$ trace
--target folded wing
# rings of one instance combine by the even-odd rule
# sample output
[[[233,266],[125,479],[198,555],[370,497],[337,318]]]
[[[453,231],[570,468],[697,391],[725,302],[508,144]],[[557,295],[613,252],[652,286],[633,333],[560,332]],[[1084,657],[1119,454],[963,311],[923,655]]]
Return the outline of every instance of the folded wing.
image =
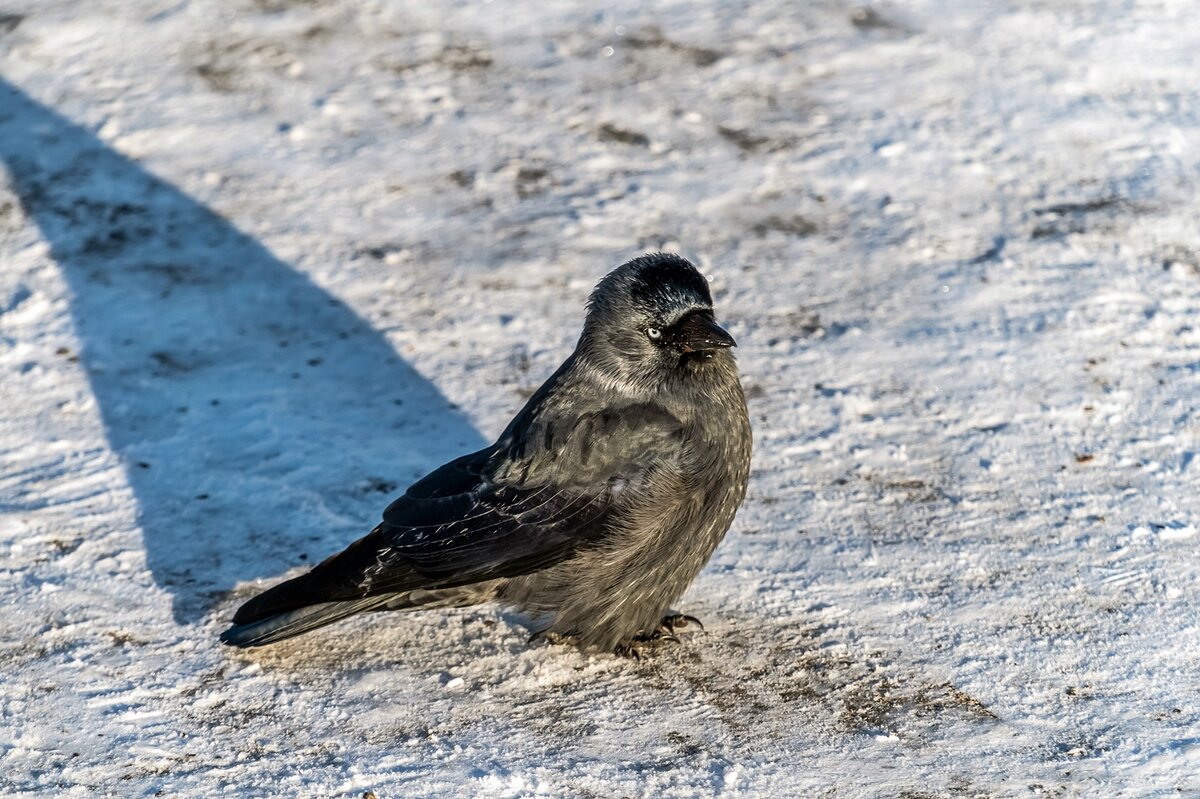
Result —
[[[369,534],[301,576],[285,582],[246,602],[234,616],[234,625],[246,625],[313,605],[327,605],[330,618],[385,606],[392,598],[410,591],[448,589],[494,579],[527,574],[565,560],[575,552],[605,539],[630,494],[637,494],[656,470],[669,467],[679,455],[680,423],[661,409],[639,405],[614,411],[578,414],[564,420],[532,415],[518,437],[519,448],[509,444],[511,427],[496,445],[449,462],[413,485],[384,511],[383,521]]]

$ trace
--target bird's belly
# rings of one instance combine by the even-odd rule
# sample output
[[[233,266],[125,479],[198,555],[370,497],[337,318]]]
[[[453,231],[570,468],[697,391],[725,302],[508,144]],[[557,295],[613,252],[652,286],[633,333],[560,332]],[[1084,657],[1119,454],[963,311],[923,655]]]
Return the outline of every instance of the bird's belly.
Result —
[[[502,598],[549,622],[546,629],[576,637],[581,643],[608,650],[640,633],[655,630],[668,609],[683,593],[709,559],[731,523],[736,505],[732,496],[715,509],[703,501],[683,503],[656,525],[627,527],[603,545],[580,552],[576,556],[543,571],[510,580]]]

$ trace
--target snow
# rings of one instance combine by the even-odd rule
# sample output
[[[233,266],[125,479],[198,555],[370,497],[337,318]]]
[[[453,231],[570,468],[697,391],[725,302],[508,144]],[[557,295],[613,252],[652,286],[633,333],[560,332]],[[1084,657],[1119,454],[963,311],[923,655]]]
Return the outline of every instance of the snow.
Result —
[[[858,8],[831,2],[543,3],[242,0],[9,0],[0,10],[0,590],[0,786],[5,795],[65,796],[692,797],[1200,796],[1199,466],[1200,346],[1200,36],[1191,2],[918,2]],[[491,607],[353,620],[265,650],[234,651],[215,642],[236,605],[259,588],[336,550],[370,528],[387,500],[424,471],[489,440],[575,343],[589,287],[622,259],[659,247],[684,252],[712,276],[719,312],[735,336],[757,436],[751,492],[726,542],[679,605],[708,628],[637,662],[536,643],[519,616]]]

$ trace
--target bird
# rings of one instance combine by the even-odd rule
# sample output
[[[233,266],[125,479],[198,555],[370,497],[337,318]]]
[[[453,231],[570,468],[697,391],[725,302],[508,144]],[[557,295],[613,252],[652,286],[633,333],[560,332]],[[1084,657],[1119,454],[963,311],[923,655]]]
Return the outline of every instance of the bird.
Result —
[[[573,352],[531,397],[491,446],[448,462],[413,484],[384,510],[381,521],[371,532],[303,574],[266,590],[242,604],[220,640],[239,648],[270,644],[364,612],[459,607],[494,602],[522,611],[537,629],[532,637],[573,642],[578,647],[638,656],[648,643],[679,639],[673,633],[701,622],[693,616],[668,612],[712,556],[746,496],[753,437],[730,334],[716,322],[709,282],[686,257],[650,252],[622,264],[602,278],[591,293],[580,338]]]

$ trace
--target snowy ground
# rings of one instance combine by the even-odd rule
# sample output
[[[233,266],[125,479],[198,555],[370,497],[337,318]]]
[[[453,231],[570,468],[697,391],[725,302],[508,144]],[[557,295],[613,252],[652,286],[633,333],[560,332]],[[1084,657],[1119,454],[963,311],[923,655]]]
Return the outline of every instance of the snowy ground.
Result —
[[[918,2],[861,8],[830,2],[608,4],[333,2],[325,0],[1,0],[0,30],[0,600],[0,794],[49,796],[730,797],[1200,796],[1200,222],[1200,27],[1193,2]],[[574,344],[589,286],[626,257],[658,247],[683,251],[712,274],[720,312],[736,337],[758,439],[750,495],[730,536],[680,605],[709,629],[640,663],[527,643],[521,618],[491,608],[356,620],[264,651],[234,652],[215,643],[234,607],[259,586],[334,551],[370,528],[388,499],[425,470],[490,439]]]

